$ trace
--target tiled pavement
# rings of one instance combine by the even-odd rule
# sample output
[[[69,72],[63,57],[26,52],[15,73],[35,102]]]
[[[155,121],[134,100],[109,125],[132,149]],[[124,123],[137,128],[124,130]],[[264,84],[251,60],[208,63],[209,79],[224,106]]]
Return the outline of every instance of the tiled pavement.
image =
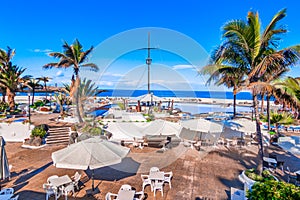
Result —
[[[166,171],[173,171],[172,190],[167,183],[164,187],[164,196],[162,197],[159,191],[154,198],[149,186],[145,188],[146,199],[164,199],[169,200],[178,199],[182,200],[187,199],[192,199],[196,200],[205,199],[227,199],[229,191],[231,186],[238,187],[243,187],[237,180],[238,175],[245,167],[252,166],[255,162],[255,152],[249,152],[243,156],[240,152],[244,150],[235,151],[228,150],[212,152],[208,154],[204,151],[200,152],[190,149],[182,153],[180,157],[168,165],[160,166],[161,170]],[[50,157],[43,162],[38,169],[33,169],[29,172],[21,173],[10,181],[5,187],[13,187],[21,200],[24,199],[38,200],[45,199],[45,194],[42,188],[42,185],[50,175],[56,174],[60,176],[67,174],[70,176],[74,174],[75,170],[58,169],[52,165]],[[98,188],[99,192],[93,196],[86,196],[91,187],[91,181],[88,177],[91,172],[80,172],[86,176],[81,179],[85,183],[79,192],[76,192],[75,197],[68,196],[68,199],[104,199],[106,192],[117,193],[121,185],[126,184],[130,184],[138,191],[142,190],[142,182],[140,177],[141,173],[138,169],[136,174],[130,175],[125,173],[125,178],[118,180],[121,176],[122,172],[109,168],[104,168],[95,171],[96,177],[95,184]],[[159,166],[162,160],[152,159],[147,159],[146,153],[143,159],[140,152],[130,154],[133,160],[136,158],[136,160],[147,160],[149,166],[154,165]],[[117,180],[108,181],[103,179],[114,176]],[[48,155],[55,149],[47,149]],[[169,157],[168,152],[159,154]],[[140,167],[144,164],[141,164],[139,169],[147,167]],[[65,199],[63,196],[58,199]],[[179,150],[174,149],[176,153]],[[127,163],[129,167],[131,163]]]

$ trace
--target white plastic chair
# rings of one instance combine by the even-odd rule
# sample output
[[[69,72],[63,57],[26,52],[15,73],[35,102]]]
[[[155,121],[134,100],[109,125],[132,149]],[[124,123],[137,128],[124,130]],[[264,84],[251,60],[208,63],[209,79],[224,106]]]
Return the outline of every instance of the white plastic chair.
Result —
[[[108,192],[105,197],[105,200],[112,200],[117,198],[118,196],[119,195]]]
[[[9,199],[10,200],[18,200],[19,196],[20,195],[18,195],[14,197]]]
[[[13,196],[14,190],[13,188],[7,188],[0,191],[0,199],[9,199]]]
[[[73,182],[74,188],[75,186],[78,191],[79,189],[79,185],[78,184],[80,180],[81,176],[81,173],[80,175],[77,171],[72,178],[73,178]]]
[[[295,180],[296,183],[297,181],[297,176],[296,175],[292,175],[292,174],[288,166],[287,165],[288,177],[288,183],[290,183],[290,180]]]
[[[150,173],[153,172],[159,172],[160,171],[158,167],[151,167],[150,169]]]
[[[164,182],[166,182],[170,185],[169,186],[171,190],[171,180],[173,176],[173,173],[171,172],[167,172],[165,173],[164,174]]]
[[[43,189],[45,190],[46,194],[46,200],[48,200],[51,195],[54,195],[55,199],[56,200],[57,200],[58,196],[57,198],[57,189],[52,186],[51,184],[45,183],[43,185]]]
[[[142,187],[143,192],[145,188],[148,184],[149,185],[151,186],[151,191],[153,191],[153,186],[151,180],[149,179],[149,175],[141,175],[141,178],[143,182]]]
[[[134,196],[134,199],[132,200],[142,200],[144,197],[144,192],[142,191],[138,192],[136,192]]]
[[[0,191],[0,195],[13,195],[14,191],[14,189],[12,188],[6,188]]]
[[[153,189],[154,191],[154,198],[156,194],[156,190],[157,190],[161,191],[162,197],[163,195],[163,189],[164,181],[160,180],[156,180],[154,183]]]
[[[49,177],[48,176],[47,183],[50,184],[51,184],[51,179],[54,179],[60,177],[57,175],[53,175]]]
[[[67,185],[65,188],[64,186],[63,192],[64,190],[65,200],[67,200],[68,193],[71,192],[72,192],[73,197],[75,193],[74,189],[74,185],[72,184]]]
[[[129,184],[125,184],[121,186],[120,190],[124,190],[128,191],[132,190],[132,186],[128,185]]]

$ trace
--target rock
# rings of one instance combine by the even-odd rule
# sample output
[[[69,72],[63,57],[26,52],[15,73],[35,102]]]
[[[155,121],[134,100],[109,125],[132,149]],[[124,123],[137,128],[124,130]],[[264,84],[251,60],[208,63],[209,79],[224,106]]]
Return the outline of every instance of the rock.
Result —
[[[42,143],[42,139],[40,137],[36,137],[32,139],[34,140],[31,142],[32,147],[33,146],[40,146]]]
[[[78,137],[78,133],[75,131],[73,131],[70,136],[69,139],[69,144],[71,144],[75,143],[76,138]]]

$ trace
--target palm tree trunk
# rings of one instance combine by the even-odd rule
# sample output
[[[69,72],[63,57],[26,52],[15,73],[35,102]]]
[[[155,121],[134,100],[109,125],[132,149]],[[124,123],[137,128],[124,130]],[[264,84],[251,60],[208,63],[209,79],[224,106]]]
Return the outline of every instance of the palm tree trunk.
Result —
[[[33,86],[32,93],[32,100],[31,105],[35,104],[34,103],[35,92],[35,88]]]
[[[76,111],[79,123],[82,123],[83,121],[83,120],[80,113],[80,105],[79,100],[80,96],[79,98],[79,93],[78,88],[79,90],[80,79],[78,75],[76,78],[76,79],[74,87],[74,94],[76,107]]]
[[[6,91],[2,91],[1,94],[2,92],[2,102],[6,102],[5,98],[6,96]]]
[[[236,94],[234,94],[233,97],[233,118],[237,117],[236,116]]]
[[[15,109],[15,103],[14,99],[15,97],[15,93],[8,88],[7,87],[7,91],[6,91],[8,98],[9,107],[11,111],[14,111]]]
[[[264,95],[262,95],[261,98],[262,98],[261,101],[261,109],[260,113],[263,114],[264,112]]]
[[[84,117],[84,105],[80,100],[79,103],[80,104],[79,107],[79,112],[81,119]]]
[[[270,125],[271,125],[270,120],[270,97],[268,93],[266,97],[267,99],[267,113],[268,127],[268,131],[270,131],[271,130]]]
[[[263,146],[262,135],[260,125],[260,120],[259,116],[258,103],[257,94],[254,90],[253,92],[253,101],[254,111],[256,123],[256,131],[258,142],[259,151],[258,155],[260,158],[258,164],[257,170],[258,170],[260,174],[263,170],[263,165],[262,165],[264,153],[263,150]]]
[[[45,97],[47,100],[47,91],[46,82],[44,82],[44,86],[46,94],[46,97]]]

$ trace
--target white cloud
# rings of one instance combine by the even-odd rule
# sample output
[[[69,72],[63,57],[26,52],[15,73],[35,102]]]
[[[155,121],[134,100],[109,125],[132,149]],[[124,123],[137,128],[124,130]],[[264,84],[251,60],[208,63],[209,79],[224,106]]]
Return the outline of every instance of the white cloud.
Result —
[[[102,75],[102,76],[106,76],[115,77],[123,77],[124,75],[123,74],[113,73],[107,72]]]
[[[35,50],[30,50],[36,53],[48,53],[53,51],[50,49],[33,49]]]
[[[63,77],[64,75],[64,74],[61,70],[56,73],[56,77]]]
[[[109,86],[110,87],[114,85],[114,83],[110,81],[100,81],[98,84],[101,86]]]
[[[189,69],[195,69],[196,67],[192,65],[176,65],[172,67],[174,70]]]

